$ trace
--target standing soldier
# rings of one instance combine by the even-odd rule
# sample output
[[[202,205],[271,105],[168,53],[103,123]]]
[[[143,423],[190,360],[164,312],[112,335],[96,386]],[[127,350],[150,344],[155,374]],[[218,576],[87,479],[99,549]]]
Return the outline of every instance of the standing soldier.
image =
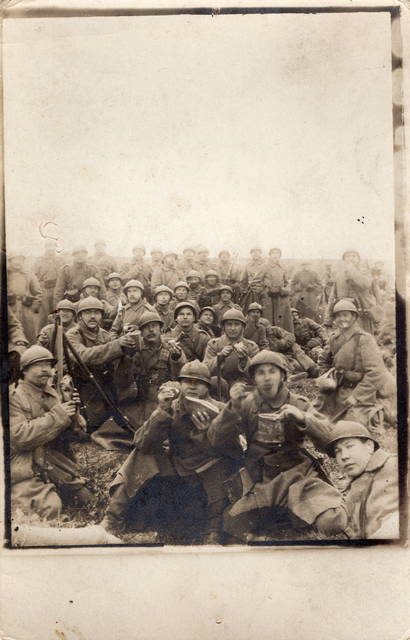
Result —
[[[327,343],[328,337],[325,329],[319,324],[308,318],[302,317],[298,310],[295,308],[291,308],[292,312],[296,342],[310,358],[316,362],[320,353]]]
[[[238,380],[249,380],[248,375],[248,367],[251,359],[259,350],[257,345],[252,341],[247,339],[243,336],[246,325],[246,320],[241,311],[233,309],[226,312],[222,319],[222,326],[223,334],[218,338],[209,340],[204,357],[204,362],[209,368],[212,375],[217,375],[219,383],[222,377],[229,385]]]
[[[20,357],[25,352],[29,345],[24,333],[22,325],[10,307],[8,305],[8,320],[7,324],[8,332],[8,358],[9,380],[9,384],[12,384],[16,382],[18,378],[20,369]]]
[[[174,316],[173,309],[170,304],[172,299],[173,293],[171,289],[164,285],[159,285],[154,291],[154,307],[162,322],[162,329],[163,333],[168,332],[174,325]]]
[[[316,537],[315,532],[327,537],[343,532],[348,523],[342,496],[329,482],[311,453],[304,448],[305,436],[309,437],[318,448],[325,449],[331,430],[328,420],[314,409],[306,398],[292,394],[286,384],[288,368],[285,359],[279,354],[261,350],[250,362],[249,371],[256,388],[250,393],[246,393],[245,386],[240,382],[230,388],[230,401],[212,422],[208,431],[208,439],[213,446],[238,451],[238,457],[242,457],[242,451],[238,446],[238,435],[242,435],[246,441],[245,465],[232,480],[230,495],[232,506],[225,511],[224,520],[225,528],[231,535],[246,541],[265,533],[268,539],[274,538],[275,507],[286,509],[297,528],[312,527],[312,538]]]
[[[316,321],[319,301],[322,290],[322,286],[317,272],[312,269],[310,263],[306,262],[301,262],[301,268],[293,276],[291,285],[292,289],[292,299],[294,307],[304,316]]]
[[[63,258],[57,255],[55,249],[57,243],[53,240],[45,240],[45,250],[43,255],[37,259],[34,265],[34,272],[40,284],[42,291],[42,300],[38,320],[38,330],[47,324],[49,314],[51,314],[55,308],[53,304],[54,298],[54,290],[57,280],[59,270],[63,264]]]
[[[104,283],[98,274],[98,270],[96,266],[88,263],[87,259],[88,253],[87,249],[83,246],[76,246],[72,252],[73,260],[72,265],[65,264],[60,268],[54,293],[54,309],[60,300],[66,298],[76,303],[80,298],[80,293],[84,282],[87,278],[96,277],[99,281],[101,289],[101,298],[106,298],[106,289]]]
[[[132,257],[131,261],[123,266],[120,272],[123,282],[126,282],[130,280],[138,280],[143,284],[145,293],[147,299],[151,301],[151,290],[150,285],[152,273],[152,269],[146,262],[144,258],[146,252],[144,246],[138,245],[132,249]]]
[[[258,302],[253,302],[248,307],[246,318],[246,324],[244,333],[244,337],[256,343],[260,349],[269,349],[269,344],[267,336],[267,328],[262,321],[262,307]]]
[[[239,283],[241,275],[240,272],[239,267],[235,264],[229,251],[223,250],[218,253],[218,262],[216,268],[219,278],[220,283],[228,285],[234,290],[234,301],[238,301],[240,296],[240,287]]]
[[[178,262],[178,268],[183,274],[185,278],[189,271],[195,269],[196,264],[195,255],[196,253],[194,249],[190,247],[188,247],[183,250],[182,260],[181,258]]]
[[[233,297],[234,293],[232,288],[228,284],[224,284],[219,287],[219,300],[213,307],[215,310],[217,315],[218,325],[221,325],[222,318],[226,311],[232,309],[236,309],[242,311],[241,307],[233,302]]]
[[[240,303],[242,308],[246,309],[250,303],[255,302],[261,303],[266,294],[264,290],[265,286],[264,283],[266,276],[266,263],[262,256],[262,251],[260,247],[253,247],[250,251],[251,258],[246,264],[241,276],[240,281],[242,296]]]
[[[379,307],[377,307],[375,297],[372,291],[372,279],[370,273],[360,261],[360,256],[357,251],[349,249],[345,251],[342,257],[343,263],[337,271],[335,275],[335,281],[333,286],[325,316],[325,321],[327,325],[331,324],[332,311],[335,304],[342,299],[350,298],[358,310],[359,316],[359,321],[364,330],[370,333],[374,333],[374,323],[380,321]]]
[[[173,252],[165,252],[163,258],[161,267],[154,269],[151,280],[151,286],[152,290],[161,285],[165,285],[173,290],[177,282],[179,282],[183,277],[182,271],[178,270],[176,266],[177,254]]]
[[[118,310],[119,303],[125,304],[126,302],[125,296],[122,289],[122,280],[120,274],[117,272],[113,272],[108,275],[107,280],[107,301],[115,310],[116,313]]]
[[[21,323],[26,337],[30,344],[35,343],[38,331],[37,327],[38,323],[38,315],[40,308],[42,296],[41,288],[36,276],[28,273],[25,269],[25,256],[19,254],[15,254],[8,257],[7,274],[8,303],[12,311]]]
[[[151,257],[150,269],[151,273],[151,275],[155,268],[160,268],[162,263],[163,256],[163,252],[161,249],[157,248],[153,248],[150,253]]]
[[[90,297],[94,297],[100,299],[103,306],[103,326],[105,329],[109,329],[116,314],[114,308],[105,299],[101,299],[101,281],[94,277],[90,277],[85,280],[82,286],[80,295],[80,299]]]
[[[204,280],[206,272],[213,268],[209,257],[209,251],[205,246],[200,245],[197,249],[196,254],[195,269],[199,271],[201,276]]]
[[[372,432],[380,427],[388,411],[392,413],[392,405],[388,406],[388,400],[392,404],[395,394],[393,378],[386,368],[380,351],[373,336],[363,330],[358,323],[359,312],[350,299],[337,302],[333,309],[334,323],[337,329],[330,334],[328,346],[323,350],[318,359],[318,364],[324,374],[316,382],[321,393],[317,400],[317,407],[334,421],[340,419],[363,423]]]
[[[119,309],[111,327],[111,333],[112,337],[119,337],[129,325],[133,325],[137,328],[142,317],[146,311],[155,311],[154,307],[145,300],[144,293],[144,286],[139,280],[131,280],[125,284],[123,291],[127,301],[125,305]]]
[[[205,272],[204,277],[204,287],[198,299],[198,304],[200,307],[209,306],[213,306],[217,304],[219,300],[220,296],[219,281],[219,277],[217,271],[213,269],[210,269]]]
[[[199,299],[204,290],[202,282],[202,278],[200,272],[196,270],[192,270],[187,273],[186,280],[189,286],[189,296],[188,296],[190,300],[194,300],[198,302]]]
[[[266,269],[264,281],[266,296],[262,304],[264,308],[263,313],[264,317],[267,318],[272,325],[280,327],[293,334],[293,322],[290,307],[290,290],[285,272],[279,261],[281,256],[281,250],[275,247],[269,251],[269,259],[266,265]]]
[[[176,325],[167,335],[167,341],[170,341],[172,345],[180,348],[184,351],[187,361],[192,361],[196,359],[202,360],[205,352],[205,349],[209,339],[208,333],[198,328],[195,324],[197,317],[197,308],[192,302],[182,302],[175,307],[174,314]]]
[[[55,312],[59,317],[63,330],[65,333],[70,329],[75,326],[76,314],[76,305],[67,299],[63,299],[58,304]],[[37,339],[37,344],[38,344],[49,350],[55,355],[55,342],[56,338],[55,331],[55,323],[50,323],[41,329]]]
[[[77,410],[78,395],[66,402],[60,402],[57,392],[50,385],[54,361],[52,353],[40,346],[35,345],[26,350],[21,359],[21,380],[11,392],[9,403],[10,429],[11,504],[13,513],[19,509],[28,515],[37,514],[40,518],[55,519],[59,517],[64,503],[73,503],[80,507],[85,506],[92,501],[92,496],[85,487],[70,449],[68,431],[73,424],[73,420]]]
[[[107,283],[107,278],[110,273],[117,271],[117,264],[114,258],[107,254],[107,245],[105,241],[97,241],[94,246],[95,248],[95,253],[92,259],[93,263],[97,268],[100,276],[106,285]]]

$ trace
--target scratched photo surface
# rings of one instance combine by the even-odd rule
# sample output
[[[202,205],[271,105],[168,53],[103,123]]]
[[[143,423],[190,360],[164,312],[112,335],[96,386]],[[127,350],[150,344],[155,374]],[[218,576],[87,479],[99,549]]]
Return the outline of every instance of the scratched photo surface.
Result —
[[[376,13],[190,15],[5,19],[3,24],[4,146],[8,324],[8,400],[5,423],[9,454],[6,460],[7,545],[14,547],[133,545],[340,544],[399,539],[398,433],[396,365],[395,250],[395,154],[400,153],[400,103],[393,107],[400,82],[400,47],[392,51],[392,19],[388,10]]]

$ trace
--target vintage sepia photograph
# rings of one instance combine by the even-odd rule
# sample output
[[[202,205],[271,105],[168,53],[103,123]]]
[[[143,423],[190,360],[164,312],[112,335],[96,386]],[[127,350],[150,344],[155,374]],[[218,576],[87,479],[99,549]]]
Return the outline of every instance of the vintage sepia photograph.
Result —
[[[402,60],[399,8],[358,11],[200,10],[82,13],[73,9],[37,11],[33,2],[20,11],[17,5],[3,20],[4,209],[5,213],[2,408],[4,430],[5,544],[8,548],[118,546],[340,546],[403,542],[407,387],[403,279],[404,250]]]

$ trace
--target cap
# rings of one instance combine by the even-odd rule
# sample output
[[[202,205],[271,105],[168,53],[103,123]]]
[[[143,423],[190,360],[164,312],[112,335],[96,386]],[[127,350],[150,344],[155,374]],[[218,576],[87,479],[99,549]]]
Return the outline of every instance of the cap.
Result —
[[[244,325],[246,325],[246,319],[243,314],[242,311],[235,309],[228,309],[230,310],[226,311],[222,317],[221,323],[223,324],[227,321],[232,320],[241,322]]]
[[[279,368],[287,374],[289,371],[289,366],[286,359],[282,354],[275,352],[267,350],[262,350],[258,353],[251,359],[248,370],[252,377],[257,366],[265,364],[272,364]]]
[[[151,322],[155,322],[160,323],[161,327],[165,324],[161,318],[158,313],[148,311],[143,314],[139,323],[138,324],[139,329],[141,329],[146,325]]]
[[[184,301],[179,303],[175,306],[174,313],[174,318],[176,319],[178,314],[180,310],[184,308],[188,308],[192,310],[196,321],[198,314],[198,310],[196,306],[192,303],[188,301]]]
[[[79,301],[77,311],[78,316],[82,311],[87,310],[98,310],[103,311],[104,307],[101,301],[94,297],[91,296],[84,298]]]
[[[158,285],[154,290],[154,298],[160,293],[166,292],[167,293],[172,297],[173,296],[173,292],[168,286],[164,285]]]
[[[90,286],[94,286],[100,288],[101,288],[101,284],[97,278],[93,277],[88,277],[83,283],[81,290],[83,290],[87,287]]]
[[[349,311],[357,314],[359,313],[357,308],[353,301],[347,298],[339,300],[334,306],[332,312],[333,316],[339,312],[345,311]]]
[[[139,288],[143,293],[144,291],[144,287],[142,283],[138,280],[134,279],[131,279],[125,284],[123,289],[125,293],[126,291],[126,290],[132,287],[134,287]]]
[[[207,365],[203,363],[198,360],[194,360],[194,361],[186,363],[182,368],[178,377],[180,379],[187,378],[191,378],[199,380],[211,386],[211,377],[209,369]]]
[[[56,361],[52,353],[47,349],[41,346],[37,345],[33,345],[26,350],[21,356],[20,361],[20,370],[22,371],[27,367],[38,362],[49,361],[54,365]]]
[[[353,438],[368,439],[372,440],[375,444],[376,449],[379,448],[379,443],[363,424],[354,421],[344,420],[337,421],[330,435],[330,438],[326,444],[326,449],[329,455],[334,457],[333,445],[339,440],[346,438]]]

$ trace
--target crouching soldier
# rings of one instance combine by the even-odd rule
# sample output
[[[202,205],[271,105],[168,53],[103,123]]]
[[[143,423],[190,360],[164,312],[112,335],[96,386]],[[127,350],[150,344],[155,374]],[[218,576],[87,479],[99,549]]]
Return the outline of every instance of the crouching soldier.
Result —
[[[10,418],[10,441],[11,501],[13,513],[18,509],[29,515],[34,513],[42,518],[51,519],[59,517],[64,502],[72,503],[81,508],[92,501],[92,496],[85,487],[85,481],[80,476],[69,446],[68,429],[72,426],[77,407],[77,396],[73,394],[73,399],[66,402],[60,402],[57,392],[50,386],[55,361],[51,352],[40,346],[35,345],[27,349],[21,357],[20,365],[22,378],[10,394],[9,406]]]
[[[227,504],[223,483],[232,473],[235,467],[235,462],[227,448],[221,449],[210,445],[207,432],[211,418],[224,406],[209,397],[209,390],[211,382],[209,369],[197,360],[184,365],[179,376],[181,387],[180,396],[175,399],[175,388],[162,387],[158,395],[158,406],[148,419],[136,433],[134,438],[135,448],[118,472],[111,488],[111,498],[102,525],[109,530],[123,529],[126,524],[136,496],[149,481],[158,476],[164,479],[179,476],[192,485],[201,484],[207,496],[207,524],[203,539],[203,543],[216,543],[220,541],[222,518],[222,514]],[[207,409],[196,409],[195,401],[206,400]],[[185,508],[189,505],[181,505]]]
[[[328,447],[329,455],[335,457],[337,463],[343,473],[347,476],[348,482],[346,489],[346,501],[349,517],[349,526],[347,530],[349,537],[357,539],[387,539],[399,537],[399,501],[398,478],[398,462],[395,454],[382,450],[374,437],[361,423],[344,420],[337,422],[332,432]]]
[[[240,434],[246,439],[245,465],[232,479],[230,490],[230,498],[233,503],[227,510],[224,517],[225,528],[228,533],[242,540],[251,540],[253,535],[265,533],[272,539],[278,508],[282,508],[297,528],[312,527],[309,534],[314,538],[316,532],[322,536],[328,537],[342,532],[348,523],[342,496],[327,479],[316,459],[304,447],[304,440],[307,435],[317,447],[324,448],[329,440],[331,428],[326,418],[314,410],[306,398],[295,395],[287,389],[286,380],[288,368],[286,361],[281,354],[263,350],[252,359],[249,367],[256,389],[247,395],[242,382],[231,386],[229,403],[212,422],[208,431],[209,442],[216,448],[234,448]]]

